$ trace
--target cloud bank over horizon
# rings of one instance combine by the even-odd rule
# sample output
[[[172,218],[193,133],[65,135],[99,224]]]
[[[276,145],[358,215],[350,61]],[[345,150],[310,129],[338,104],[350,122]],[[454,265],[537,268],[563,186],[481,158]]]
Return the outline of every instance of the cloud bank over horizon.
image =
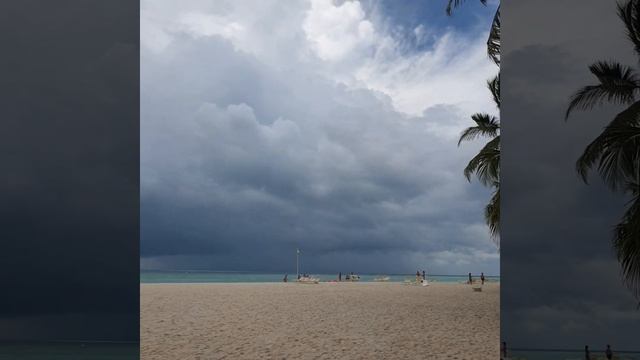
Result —
[[[304,249],[307,271],[412,272],[418,267],[434,273],[499,272],[499,255],[489,236],[481,213],[490,193],[475,182],[468,184],[461,171],[481,144],[469,143],[457,148],[457,135],[471,123],[469,116],[475,112],[496,112],[484,83],[498,71],[485,55],[486,25],[491,17],[469,19],[479,25],[461,30],[424,23],[408,26],[378,7],[355,1],[336,2],[313,0],[305,2],[260,1],[251,2],[199,1],[180,2],[142,1],[141,12],[141,267],[146,268],[269,271],[282,271],[295,267],[295,247]]]

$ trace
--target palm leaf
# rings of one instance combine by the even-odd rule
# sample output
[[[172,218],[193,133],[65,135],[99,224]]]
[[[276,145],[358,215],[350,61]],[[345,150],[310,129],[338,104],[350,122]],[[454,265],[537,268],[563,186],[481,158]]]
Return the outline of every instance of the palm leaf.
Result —
[[[630,182],[637,181],[640,167],[640,100],[617,115],[596,139],[589,144],[576,163],[576,169],[586,183],[589,170],[595,167],[609,187],[616,191],[622,185]]]
[[[620,264],[623,278],[625,283],[632,292],[636,298],[640,300],[640,192],[638,192],[638,185],[637,181],[635,187],[635,195],[623,217],[621,223],[616,226],[614,232],[613,246]]]
[[[449,0],[446,8],[446,12],[448,16],[452,15],[454,9],[458,8],[461,4],[465,2],[465,0]],[[484,5],[486,5],[487,1],[488,0],[478,0]]]
[[[500,78],[499,74],[492,79],[487,82],[488,87],[492,95],[493,99],[496,104],[496,105],[499,109],[501,104],[500,91]]]
[[[640,12],[640,1],[636,0],[632,0],[625,3],[618,3],[618,15],[622,20],[625,26],[627,36],[634,46],[635,51],[640,55],[640,20],[639,16]]]
[[[499,227],[500,221],[500,183],[496,181],[493,185],[495,189],[490,202],[486,205],[485,210],[485,219],[490,231],[492,237],[499,247],[499,235],[500,231]]]
[[[501,34],[500,7],[498,6],[491,26],[489,35],[487,41],[487,53],[496,65],[500,66],[500,54],[501,38]]]
[[[494,137],[498,135],[498,133],[500,126],[498,119],[496,117],[486,114],[476,113],[470,117],[476,122],[477,126],[466,128],[462,133],[459,139],[458,146],[460,145],[462,141],[468,141],[473,140],[480,136]]]
[[[475,157],[471,159],[464,171],[465,178],[470,181],[472,175],[475,174],[479,181],[485,186],[489,186],[499,181],[500,145],[500,136],[496,136],[483,147]]]
[[[591,65],[589,68],[592,74],[596,76],[601,84],[586,86],[577,92],[572,96],[568,107],[565,114],[567,120],[571,112],[577,109],[583,110],[587,110],[606,101],[613,103],[624,104],[631,104],[635,99],[635,91],[639,88],[640,84],[636,75],[630,67],[622,65],[618,63],[601,61]]]

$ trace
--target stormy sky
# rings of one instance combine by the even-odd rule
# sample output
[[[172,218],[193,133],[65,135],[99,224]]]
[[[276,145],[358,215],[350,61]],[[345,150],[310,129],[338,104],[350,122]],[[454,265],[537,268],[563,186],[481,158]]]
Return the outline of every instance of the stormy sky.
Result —
[[[490,195],[487,189],[462,177],[463,167],[483,143],[476,142],[457,147],[459,133],[472,123],[469,117],[474,112],[498,113],[486,88],[486,80],[498,72],[486,55],[486,37],[496,4],[485,7],[471,1],[450,19],[443,13],[447,1],[347,1],[312,0],[291,2],[277,1],[141,1],[141,269],[193,269],[295,272],[295,248],[302,248],[305,272],[412,272],[426,267],[430,273],[455,274],[471,272],[499,274],[499,254],[483,223],[483,208]]]
[[[609,191],[595,174],[591,174],[589,185],[584,184],[575,172],[575,162],[587,145],[622,108],[611,106],[590,112],[575,112],[567,123],[563,119],[570,95],[582,86],[596,83],[586,67],[597,60],[617,60],[626,65],[637,66],[638,59],[625,36],[623,25],[617,16],[615,1],[573,1],[506,1],[502,8],[503,19],[502,110],[503,127],[502,158],[501,326],[502,338],[514,347],[537,348],[582,348],[587,344],[593,349],[604,349],[607,343],[615,349],[639,350],[640,313],[632,296],[622,284],[618,265],[611,244],[613,227],[622,216],[626,199]]]

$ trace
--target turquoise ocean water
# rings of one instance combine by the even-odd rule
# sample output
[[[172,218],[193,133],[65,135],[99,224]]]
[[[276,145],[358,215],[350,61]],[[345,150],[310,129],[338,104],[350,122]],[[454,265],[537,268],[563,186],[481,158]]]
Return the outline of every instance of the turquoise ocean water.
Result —
[[[285,273],[261,273],[239,272],[217,272],[195,271],[140,271],[140,283],[259,283],[282,282]],[[390,276],[390,282],[402,282],[406,279],[415,280],[415,274],[360,274],[360,282],[372,282],[376,277],[385,276]],[[454,283],[465,282],[469,276],[465,275],[434,275],[426,274],[429,281],[448,283]],[[320,278],[321,281],[326,281],[337,280],[338,274],[308,274],[314,277]],[[499,282],[499,276],[484,276],[490,282]],[[296,274],[289,274],[288,275],[288,280],[295,280]],[[474,275],[474,279],[479,279],[479,276]]]

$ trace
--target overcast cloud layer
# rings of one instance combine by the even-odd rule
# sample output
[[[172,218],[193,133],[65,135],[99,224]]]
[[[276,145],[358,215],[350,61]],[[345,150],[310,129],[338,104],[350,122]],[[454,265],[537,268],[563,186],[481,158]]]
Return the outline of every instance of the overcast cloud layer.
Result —
[[[471,123],[468,115],[481,111],[496,113],[484,82],[498,70],[487,58],[484,43],[493,8],[480,8],[480,12],[460,12],[459,17],[469,16],[464,30],[421,23],[409,25],[385,13],[385,8],[365,2],[293,1],[142,1],[141,26],[141,264],[142,268],[294,271],[296,246],[303,250],[305,271],[411,272],[425,267],[432,273],[499,272],[499,256],[483,222],[482,211],[490,192],[475,183],[468,184],[461,171],[481,143],[456,147],[458,134]],[[444,3],[422,9],[444,16]]]

